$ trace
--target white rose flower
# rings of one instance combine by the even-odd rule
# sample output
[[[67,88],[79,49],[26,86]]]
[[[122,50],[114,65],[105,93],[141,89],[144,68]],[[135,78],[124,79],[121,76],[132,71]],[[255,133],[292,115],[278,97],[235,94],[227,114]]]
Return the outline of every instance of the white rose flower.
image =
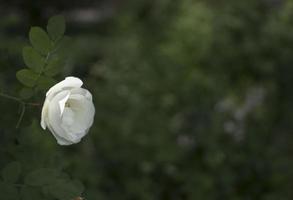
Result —
[[[63,145],[69,145],[77,143],[86,135],[90,127],[92,126],[95,113],[95,108],[92,101],[92,97],[91,93],[87,90],[81,87],[83,83],[79,78],[73,77],[67,77],[66,79],[58,83],[49,89],[49,90],[46,94],[46,98],[42,109],[41,124],[42,128],[44,129],[48,128],[52,133],[56,139],[58,144]]]

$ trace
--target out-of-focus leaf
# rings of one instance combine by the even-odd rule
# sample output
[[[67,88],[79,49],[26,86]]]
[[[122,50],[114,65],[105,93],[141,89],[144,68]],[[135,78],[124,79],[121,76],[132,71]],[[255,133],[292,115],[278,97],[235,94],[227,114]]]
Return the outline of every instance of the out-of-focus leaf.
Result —
[[[2,175],[3,179],[5,182],[14,183],[18,180],[21,172],[21,164],[19,162],[15,161],[16,162],[12,162],[5,166],[2,171]]]
[[[22,200],[40,200],[45,198],[43,196],[42,193],[39,188],[32,187],[28,187],[24,186],[25,187],[22,187],[20,191],[20,195]]]
[[[58,180],[53,184],[47,187],[48,191],[53,197],[58,199],[61,200],[65,200],[72,199],[81,195],[84,189],[83,185],[80,182],[76,181],[72,181]]]
[[[17,79],[24,85],[28,87],[33,87],[36,83],[36,82],[38,79],[39,75],[31,70],[29,69],[21,69],[23,70],[19,70],[16,74]]]
[[[47,55],[50,51],[52,47],[52,45],[48,35],[47,34],[42,28],[38,27],[32,27],[30,30],[29,34],[29,38],[32,45],[35,49],[43,55]]]
[[[46,90],[50,88],[51,87],[56,84],[56,80],[50,77],[44,76],[40,76],[40,78],[38,80],[37,86],[37,90]]]
[[[48,22],[47,29],[48,32],[50,37],[53,41],[57,41],[59,39],[64,35],[66,27],[65,22],[65,18],[61,15],[56,15],[52,17],[51,17]]]
[[[13,185],[8,183],[2,182],[0,182],[0,195],[1,199],[6,200],[19,200],[19,194],[17,188]]]
[[[73,42],[71,37],[65,36],[61,39],[61,40],[56,47],[56,54],[60,57],[66,58],[65,57],[69,55],[70,50],[70,46],[71,46]]]
[[[25,184],[33,186],[40,186],[49,184],[54,182],[57,178],[59,174],[59,173],[57,170],[45,168],[40,168],[42,169],[38,169],[30,173],[26,176],[24,181],[25,183]]]
[[[19,93],[20,97],[23,99],[28,99],[32,97],[34,93],[33,89],[31,88],[29,88],[25,87],[21,89]]]
[[[52,58],[49,62],[44,71],[44,74],[48,76],[54,76],[58,74],[62,69],[64,65],[64,61],[60,58],[58,57],[54,57],[56,58]]]
[[[43,67],[45,63],[45,59],[34,49],[31,47],[28,46],[23,48],[23,52],[22,53],[24,61],[26,65],[27,66],[37,73],[41,72]]]
[[[59,179],[66,180],[70,180],[70,176],[66,173],[62,172],[59,177]]]

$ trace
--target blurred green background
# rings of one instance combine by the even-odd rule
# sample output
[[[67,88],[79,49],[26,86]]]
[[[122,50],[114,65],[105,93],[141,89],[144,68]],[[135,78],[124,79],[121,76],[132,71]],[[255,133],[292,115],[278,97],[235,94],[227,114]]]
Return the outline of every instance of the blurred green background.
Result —
[[[217,199],[246,200],[288,200],[293,199],[293,56],[293,2],[289,0],[248,0],[244,1],[226,0],[111,0],[57,1],[11,0],[0,2],[0,91],[16,96],[21,86],[15,78],[15,72],[24,66],[21,55],[22,47],[28,43],[28,32],[31,26],[45,26],[49,17],[60,13],[65,16],[67,23],[67,35],[72,37],[69,59],[58,81],[69,75],[80,77],[84,82],[84,87],[92,92],[96,109],[95,122],[88,135],[78,144],[67,147],[58,146],[52,135],[42,130],[39,125],[41,108],[28,108],[20,129],[16,130],[15,125],[19,116],[18,104],[6,99],[0,98],[0,168],[12,161],[21,161],[24,175],[29,171],[42,167],[57,167],[84,184],[85,189],[83,196],[88,200],[211,200]],[[44,95],[34,100],[43,102]]]

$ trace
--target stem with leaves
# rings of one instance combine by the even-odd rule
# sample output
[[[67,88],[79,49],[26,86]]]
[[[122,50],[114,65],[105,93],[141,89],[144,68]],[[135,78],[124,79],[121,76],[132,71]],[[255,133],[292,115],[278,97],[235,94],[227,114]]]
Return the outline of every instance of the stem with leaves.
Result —
[[[22,83],[24,87],[19,92],[20,97],[11,96],[0,92],[0,96],[17,102],[20,104],[21,108],[20,116],[16,126],[18,128],[22,120],[26,110],[26,106],[42,106],[37,103],[31,103],[25,102],[25,99],[29,99],[37,92],[43,91],[47,90],[55,84],[56,84],[56,80],[53,77],[60,73],[62,68],[64,65],[64,55],[62,52],[63,48],[68,41],[68,37],[64,36],[66,26],[64,17],[61,15],[57,15],[50,18],[47,25],[46,30],[40,27],[31,27],[29,34],[30,45],[24,47],[22,52],[24,63],[26,67],[17,71],[16,76],[20,83]]]

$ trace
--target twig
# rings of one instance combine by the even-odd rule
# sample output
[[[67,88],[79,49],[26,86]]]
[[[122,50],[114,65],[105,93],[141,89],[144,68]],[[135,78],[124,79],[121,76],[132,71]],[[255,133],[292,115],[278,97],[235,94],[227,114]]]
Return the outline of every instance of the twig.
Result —
[[[25,103],[26,105],[31,106],[41,106],[41,104],[40,103],[36,103],[28,102],[30,103]]]
[[[26,107],[25,108],[25,104],[23,101],[21,104],[22,108],[20,116],[16,125],[16,129],[18,129],[20,125],[24,115]]]
[[[0,92],[0,96],[6,98],[16,101],[21,102],[23,101],[19,98],[9,95],[5,94]]]
[[[31,102],[27,103],[25,102],[21,99],[17,97],[5,94],[0,92],[0,97],[3,97],[11,100],[18,101],[16,102],[20,103],[21,107],[21,111],[18,121],[16,125],[16,128],[19,128],[20,125],[25,113],[26,107],[26,105],[31,106],[41,106],[41,104],[39,103],[29,103]]]

